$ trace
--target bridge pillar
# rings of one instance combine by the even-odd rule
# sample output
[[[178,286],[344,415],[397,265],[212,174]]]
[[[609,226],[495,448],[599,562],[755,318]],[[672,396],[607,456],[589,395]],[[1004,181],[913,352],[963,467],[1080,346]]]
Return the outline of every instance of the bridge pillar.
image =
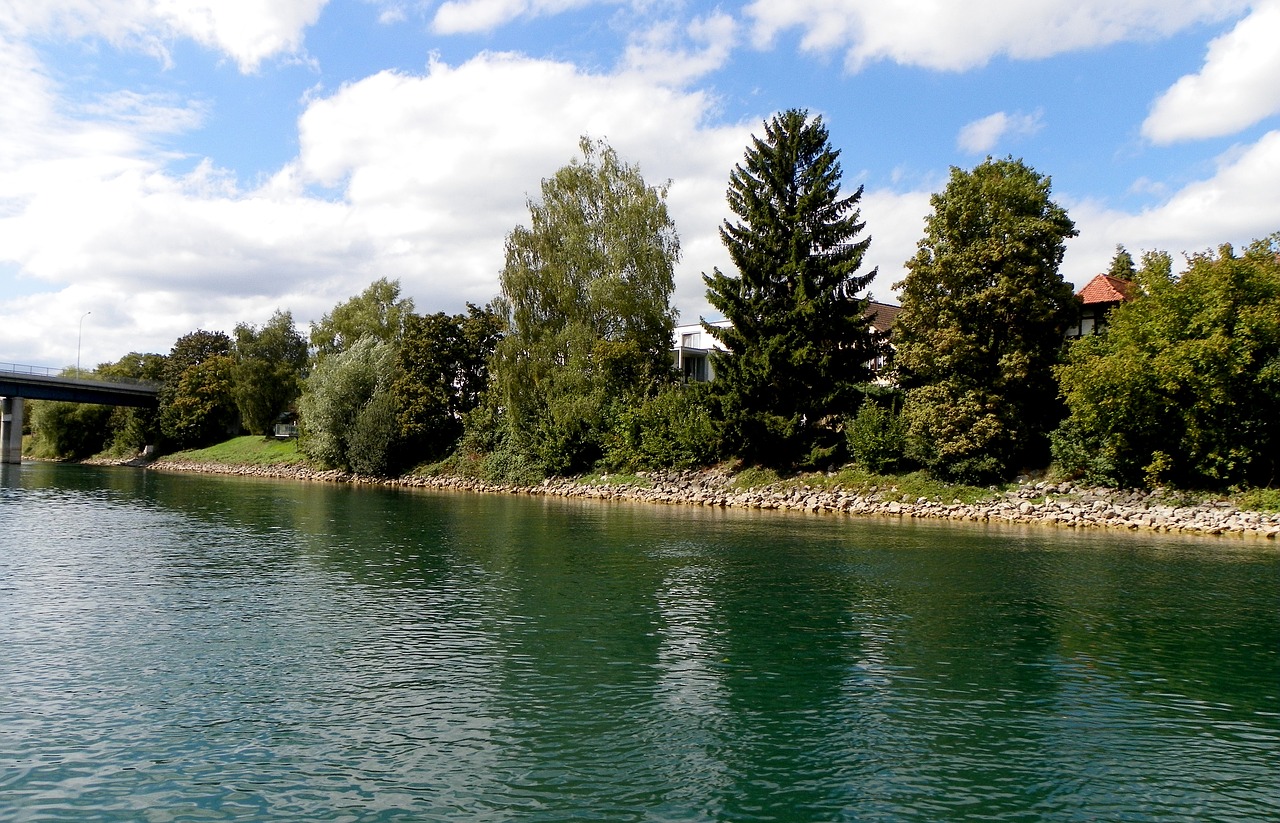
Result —
[[[0,464],[21,464],[23,418],[23,397],[2,397],[0,401]]]

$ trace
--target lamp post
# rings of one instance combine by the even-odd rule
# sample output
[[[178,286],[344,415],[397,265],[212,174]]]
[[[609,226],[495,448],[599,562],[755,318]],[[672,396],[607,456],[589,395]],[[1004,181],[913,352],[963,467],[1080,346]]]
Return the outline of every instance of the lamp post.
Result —
[[[81,375],[80,364],[80,354],[83,326],[83,322],[86,317],[91,314],[91,311],[87,311],[80,317],[77,344],[76,378],[79,379]]]

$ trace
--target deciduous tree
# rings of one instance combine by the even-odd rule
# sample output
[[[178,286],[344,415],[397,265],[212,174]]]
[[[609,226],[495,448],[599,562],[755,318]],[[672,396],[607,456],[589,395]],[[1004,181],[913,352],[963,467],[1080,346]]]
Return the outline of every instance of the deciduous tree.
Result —
[[[405,325],[405,332],[398,350],[395,376],[389,389],[395,405],[399,434],[407,462],[439,459],[453,449],[462,433],[464,416],[477,406],[489,382],[488,364],[501,333],[502,319],[489,307],[481,308],[468,304],[466,314],[448,315],[443,312],[425,316],[411,315]]]
[[[1070,415],[1054,436],[1054,458],[1065,468],[1097,482],[1125,486],[1171,483],[1184,486],[1221,488],[1233,484],[1271,485],[1276,483],[1280,445],[1280,233],[1237,253],[1229,246],[1191,257],[1188,271],[1175,280],[1167,253],[1148,253],[1135,277],[1141,288],[1135,300],[1114,309],[1105,333],[1075,341],[1058,373]]]
[[[492,369],[510,445],[552,473],[585,467],[599,456],[606,407],[625,398],[646,393],[669,372],[671,337],[675,313],[669,301],[674,288],[673,269],[679,255],[679,240],[666,206],[667,187],[648,186],[637,167],[623,162],[604,141],[581,140],[582,156],[541,183],[541,201],[529,201],[531,225],[516,227],[508,237],[498,305],[506,320],[506,335],[498,345]]]
[[[231,340],[225,333],[198,330],[177,339],[165,362],[164,383],[159,396],[159,417],[161,431],[175,447],[186,448],[207,445],[236,432],[239,427],[239,415],[233,396],[233,365]]]
[[[302,379],[308,357],[307,342],[296,329],[291,313],[277,310],[269,321],[260,328],[241,323],[235,329],[234,397],[244,427],[253,434],[263,435],[270,434],[277,419],[301,393]]]
[[[413,314],[414,304],[412,298],[400,298],[400,281],[381,278],[374,281],[360,294],[337,305],[318,322],[312,322],[309,340],[316,351],[317,360],[344,351],[363,337],[371,337],[384,342],[398,341],[403,332],[406,321]]]
[[[792,109],[764,123],[764,137],[755,137],[729,178],[728,203],[738,221],[724,221],[720,234],[738,273],[704,276],[709,302],[733,324],[728,328],[704,324],[729,350],[717,359],[715,388],[722,400],[729,448],[751,462],[780,466],[829,460],[842,440],[838,433],[841,416],[858,408],[858,384],[866,381],[878,346],[866,315],[866,289],[876,272],[858,273],[871,238],[857,239],[864,227],[857,205],[863,190],[840,196],[841,167],[822,119]]]
[[[897,368],[905,395],[904,411],[908,424],[908,455],[944,479],[985,483],[1002,477],[1023,466],[1042,466],[1048,462],[1048,435],[1062,414],[1052,370],[1060,357],[1065,329],[1077,318],[1078,307],[1071,287],[1058,273],[1067,240],[1077,233],[1065,210],[1050,199],[1050,180],[1016,159],[988,160],[969,172],[953,167],[947,189],[931,198],[933,210],[926,223],[926,232],[902,282],[902,309],[894,329]]]

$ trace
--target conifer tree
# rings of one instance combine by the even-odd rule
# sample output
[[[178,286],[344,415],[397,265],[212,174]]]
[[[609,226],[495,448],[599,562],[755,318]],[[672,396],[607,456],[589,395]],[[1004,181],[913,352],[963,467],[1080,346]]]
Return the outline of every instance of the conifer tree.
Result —
[[[869,364],[879,346],[867,318],[867,298],[860,296],[876,273],[857,274],[871,239],[855,240],[864,227],[857,205],[863,189],[840,197],[841,168],[821,117],[809,118],[807,111],[789,110],[764,123],[764,137],[753,137],[744,159],[731,173],[727,198],[737,222],[724,221],[720,234],[739,273],[704,275],[709,302],[733,324],[729,329],[703,323],[729,350],[715,360],[716,388],[722,402],[728,448],[750,462],[780,467],[825,462],[835,456],[840,415],[856,412],[859,396],[856,386],[870,378]]]

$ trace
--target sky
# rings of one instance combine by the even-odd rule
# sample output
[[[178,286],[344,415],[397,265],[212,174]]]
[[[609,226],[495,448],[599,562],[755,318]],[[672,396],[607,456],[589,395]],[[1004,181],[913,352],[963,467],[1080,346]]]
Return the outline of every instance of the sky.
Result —
[[[764,0],[712,3],[668,0],[0,0],[0,248],[0,361],[58,367],[114,361],[131,351],[165,353],[185,332],[264,324],[277,309],[290,311],[301,329],[379,277],[397,278],[419,312],[457,312],[498,295],[506,234],[526,223],[541,181],[578,156],[579,137],[603,138],[654,185],[670,181],[668,206],[682,241],[674,301],[684,323],[713,318],[701,273],[733,268],[719,238],[729,174],[768,117],[793,107],[821,117],[840,156],[845,194],[861,188],[871,296],[889,303],[923,232],[930,196],[945,187],[952,168],[971,169],[989,156],[1019,158],[1052,179],[1052,196],[1074,219],[1080,236],[1068,241],[1062,275],[1079,287],[1107,266],[1117,246],[1184,255],[1267,237],[1280,223],[1280,0]]]

